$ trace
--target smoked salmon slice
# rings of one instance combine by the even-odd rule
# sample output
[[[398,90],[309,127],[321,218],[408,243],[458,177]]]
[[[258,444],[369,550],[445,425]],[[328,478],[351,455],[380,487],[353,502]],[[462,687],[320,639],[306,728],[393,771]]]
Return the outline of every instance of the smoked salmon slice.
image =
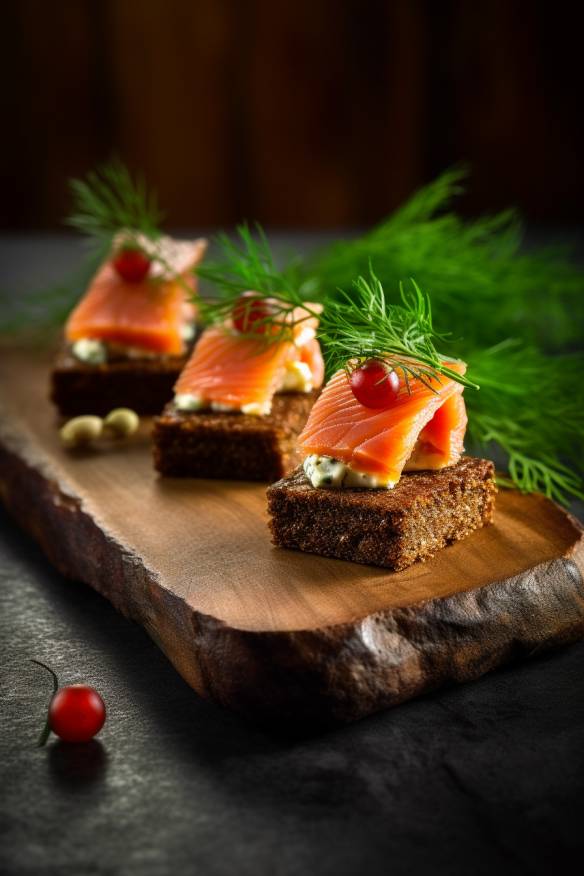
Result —
[[[355,398],[345,371],[340,369],[329,381],[312,410],[306,425],[298,440],[299,447],[308,455],[313,454],[330,456],[343,462],[356,471],[375,476],[389,483],[396,484],[411,458],[412,468],[442,468],[455,463],[461,454],[466,424],[466,413],[462,396],[463,386],[453,380],[442,375],[432,381],[433,391],[421,381],[410,379],[410,393],[403,384],[392,406],[382,410],[365,407]],[[466,365],[460,362],[447,364],[461,374],[465,373]]]
[[[443,468],[455,464],[459,459],[464,449],[464,440],[467,424],[467,417],[465,404],[463,396],[460,392],[455,392],[438,409],[432,418],[422,430],[412,453],[405,466],[406,471]]]
[[[256,410],[269,411],[273,395],[281,388],[288,363],[302,362],[309,366],[311,377],[311,388],[320,387],[324,376],[324,365],[319,343],[314,336],[317,328],[316,320],[308,320],[294,326],[293,335],[295,340],[278,341],[267,344],[260,338],[240,334],[226,326],[212,327],[205,330],[175,385],[175,395],[194,395],[209,403],[235,409],[240,409],[252,405]]]
[[[325,366],[319,341],[314,337],[305,344],[297,348],[298,356],[300,361],[307,364],[310,369],[312,376],[312,383],[314,388],[320,388],[324,380],[325,372]]]
[[[206,247],[206,240],[178,241],[164,237],[158,244],[163,261],[153,261],[150,275],[142,282],[130,283],[120,277],[110,261],[103,264],[92,281],[86,293],[70,315],[65,327],[65,337],[70,342],[90,338],[163,354],[181,354],[184,350],[183,329],[185,324],[194,318],[195,310],[189,301],[189,289],[195,289],[191,271],[201,260]]]

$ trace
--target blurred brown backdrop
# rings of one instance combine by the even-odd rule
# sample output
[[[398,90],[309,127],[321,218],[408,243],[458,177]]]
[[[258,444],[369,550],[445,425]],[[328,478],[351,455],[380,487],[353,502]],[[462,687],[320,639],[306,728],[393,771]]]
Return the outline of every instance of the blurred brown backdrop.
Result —
[[[580,221],[583,190],[581,107],[581,34],[570,4],[505,0],[444,2],[360,0],[83,0],[22,0],[4,5],[2,181],[2,226],[19,229],[56,227],[68,208],[67,177],[81,174],[115,152],[156,186],[170,226],[227,226],[243,218],[257,219],[272,227],[364,226],[387,213],[416,187],[456,161],[468,161],[475,171],[464,207],[470,213],[516,203],[532,220]]]

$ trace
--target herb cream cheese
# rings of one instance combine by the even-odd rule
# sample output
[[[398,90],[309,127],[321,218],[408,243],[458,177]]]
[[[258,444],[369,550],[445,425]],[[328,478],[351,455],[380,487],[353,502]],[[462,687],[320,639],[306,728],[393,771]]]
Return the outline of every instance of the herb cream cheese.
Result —
[[[100,340],[88,338],[82,338],[72,343],[71,350],[72,355],[80,361],[89,364],[96,365],[105,363],[107,360],[107,349],[105,344]]]
[[[395,482],[384,480],[376,476],[358,472],[352,469],[345,463],[332,457],[324,455],[311,454],[304,460],[303,467],[306,475],[314,488],[357,488],[380,489],[390,489],[395,486]]]

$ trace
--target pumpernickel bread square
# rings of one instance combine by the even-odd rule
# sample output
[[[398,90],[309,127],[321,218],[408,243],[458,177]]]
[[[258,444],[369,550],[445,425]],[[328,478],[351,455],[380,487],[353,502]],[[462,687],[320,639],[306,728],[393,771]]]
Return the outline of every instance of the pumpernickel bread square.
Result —
[[[301,461],[295,446],[297,437],[303,428],[318,394],[316,391],[309,393],[282,393],[274,395],[271,414],[263,416],[208,411],[186,412],[178,411],[173,403],[168,404],[161,415],[156,418],[153,431],[155,468],[162,474],[168,476],[260,481],[270,482],[283,477]]]
[[[450,543],[463,538],[492,520],[496,492],[493,463],[487,460],[463,456],[456,465],[441,470],[405,473],[392,490],[351,489],[317,489],[312,487],[301,466],[287,477],[269,487],[267,492],[271,531],[275,545],[344,560],[401,570],[415,562],[425,560]]]
[[[158,415],[173,396],[173,387],[190,354],[155,356],[112,359],[102,364],[90,364],[79,361],[67,349],[63,349],[57,357],[51,375],[50,398],[62,415],[67,417],[86,414],[105,415],[115,407],[129,407],[141,415]]]

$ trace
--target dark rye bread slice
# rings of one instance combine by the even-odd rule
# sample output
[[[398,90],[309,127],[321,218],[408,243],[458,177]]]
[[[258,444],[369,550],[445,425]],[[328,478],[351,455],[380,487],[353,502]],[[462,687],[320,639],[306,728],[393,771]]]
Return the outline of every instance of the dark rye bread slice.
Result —
[[[300,467],[289,476],[268,488],[268,506],[271,517],[270,525],[275,545],[344,560],[401,570],[415,562],[427,559],[449,543],[463,538],[492,520],[495,499],[494,466],[491,461],[464,456],[456,465],[434,472],[414,472],[404,474],[392,490],[342,489],[314,489]]]
[[[156,418],[153,432],[155,468],[163,475],[180,477],[216,478],[233,480],[274,481],[290,472],[299,462],[300,458],[295,446],[297,437],[304,427],[310,411],[318,395],[317,391],[309,393],[283,393],[274,395],[271,414],[260,416],[206,411],[196,412],[178,412],[173,403],[168,404],[161,416]]]
[[[117,358],[100,365],[92,365],[78,361],[66,348],[57,355],[51,375],[50,398],[63,416],[73,416],[86,414],[105,415],[115,407],[129,407],[141,415],[152,415],[160,413],[166,404],[173,396],[173,387],[191,352],[190,347],[188,353],[178,356],[169,355],[139,358]]]

